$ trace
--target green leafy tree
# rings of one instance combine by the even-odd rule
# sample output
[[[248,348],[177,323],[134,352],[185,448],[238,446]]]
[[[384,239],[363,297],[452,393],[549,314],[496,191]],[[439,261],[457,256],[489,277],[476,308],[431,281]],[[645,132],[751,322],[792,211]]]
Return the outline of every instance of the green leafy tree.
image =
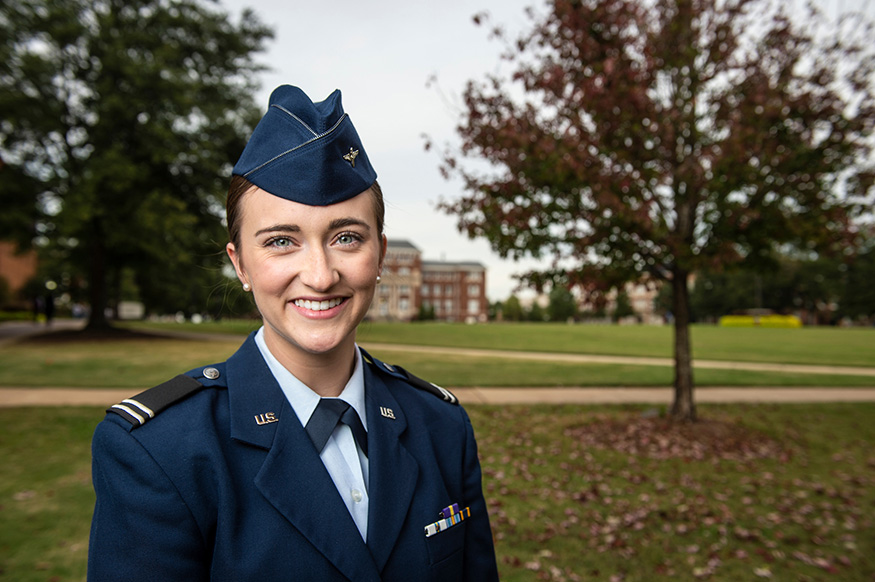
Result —
[[[578,312],[576,301],[571,291],[566,287],[562,285],[555,285],[549,294],[548,315],[548,320],[556,322],[563,322],[576,317]]]
[[[634,316],[635,312],[632,306],[627,292],[621,289],[617,294],[615,307],[612,315],[612,319],[615,323],[624,318]]]
[[[757,287],[754,273],[740,269],[735,269],[716,272],[705,271],[698,274],[694,288],[690,292],[691,313],[696,321],[716,321],[719,317],[742,310],[762,307],[762,304],[757,302]],[[667,291],[671,293],[671,288],[667,286]]]
[[[504,302],[502,310],[504,321],[522,321],[524,318],[524,312],[518,296],[512,295]]]
[[[842,271],[848,269],[842,259],[825,257],[804,257],[785,255],[776,260],[772,269],[766,270],[737,268],[730,271],[701,272],[690,295],[692,312],[696,318],[713,321],[723,315],[755,308],[767,309],[779,313],[799,312],[810,316],[809,321],[816,323],[831,323],[834,316],[832,310],[839,300],[842,292]]]
[[[252,77],[261,69],[252,58],[273,33],[249,10],[236,23],[214,4],[193,0],[34,0],[4,3],[0,13],[0,154],[3,160],[0,195],[17,209],[18,218],[40,247],[62,253],[71,272],[84,274],[91,306],[89,327],[106,327],[105,310],[113,281],[121,281],[124,268],[134,268],[143,300],[160,303],[156,298],[184,296],[203,285],[205,277],[220,282],[221,262],[215,253],[224,237],[221,220],[228,171],[258,115]],[[179,306],[184,309],[194,301],[190,297]]]
[[[858,254],[848,266],[843,279],[843,288],[841,292],[840,307],[841,315],[852,319],[865,321],[871,325],[875,325],[875,239],[870,231],[868,248]]]
[[[436,319],[435,307],[431,303],[423,302],[419,309],[418,314],[416,319],[420,321],[432,321]]]
[[[537,300],[532,302],[530,307],[526,313],[526,320],[533,322],[543,322],[547,320],[547,316],[544,309]]]
[[[742,262],[753,264],[779,244],[792,243],[803,249],[836,250],[854,245],[852,220],[859,204],[872,194],[871,142],[874,113],[872,41],[851,19],[837,32],[824,18],[812,15],[798,25],[788,18],[784,4],[764,0],[550,0],[542,13],[531,11],[533,27],[516,39],[507,39],[508,69],[467,85],[458,133],[462,146],[446,148],[442,168],[448,177],[459,177],[467,194],[441,205],[470,237],[485,237],[502,257],[551,257],[553,267],[522,274],[522,279],[537,288],[559,278],[590,292],[600,292],[646,276],[673,286],[675,368],[673,418],[687,421],[696,419],[689,333],[690,316],[688,282],[692,272]]]

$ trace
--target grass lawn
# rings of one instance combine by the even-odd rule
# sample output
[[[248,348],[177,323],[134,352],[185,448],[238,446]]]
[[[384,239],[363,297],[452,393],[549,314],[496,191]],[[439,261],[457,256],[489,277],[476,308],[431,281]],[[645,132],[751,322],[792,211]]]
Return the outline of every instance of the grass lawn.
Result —
[[[136,339],[89,341],[26,341],[0,346],[0,386],[37,387],[43,386],[101,388],[112,387],[142,389],[159,383],[181,372],[202,365],[223,361],[237,349],[241,339],[235,336],[228,341],[212,341],[147,338]],[[373,350],[373,355],[389,363],[401,365],[418,375],[445,387],[488,386],[544,387],[555,386],[670,386],[673,380],[673,367],[611,364],[588,364],[528,361],[503,357],[497,351],[495,357],[450,356],[393,350]],[[814,386],[875,387],[875,376],[863,376],[705,369],[696,369],[695,378],[698,386]]]
[[[502,581],[508,582],[538,580],[621,580],[625,581],[682,580],[872,581],[875,571],[875,404],[833,404],[825,405],[700,405],[703,421],[690,427],[670,427],[663,420],[642,417],[640,407],[536,406],[473,406],[468,409],[477,434]],[[103,413],[99,408],[47,409],[0,409],[0,452],[4,461],[0,477],[0,578],[18,582],[83,581],[93,495],[90,483],[89,436]]]
[[[239,347],[240,339],[219,342],[156,338],[58,342],[31,340],[0,346],[0,386],[93,387],[147,388],[162,382],[180,373],[198,366],[223,361]]]
[[[652,357],[671,357],[673,348],[673,329],[669,326],[621,326],[542,324],[499,324],[477,325],[434,323],[397,324],[364,322],[359,328],[358,339],[363,343],[386,343],[530,351]],[[728,328],[704,325],[692,325],[691,330],[694,358],[718,360],[853,366],[875,366],[875,328],[808,327],[799,329],[745,328]],[[133,326],[217,333],[246,334],[260,325],[252,321],[224,321],[207,324],[160,324],[138,323]]]

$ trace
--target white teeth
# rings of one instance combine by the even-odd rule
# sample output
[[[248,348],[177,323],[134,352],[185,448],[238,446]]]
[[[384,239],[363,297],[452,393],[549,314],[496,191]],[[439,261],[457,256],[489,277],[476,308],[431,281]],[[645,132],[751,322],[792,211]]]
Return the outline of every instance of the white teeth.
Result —
[[[313,311],[322,311],[330,309],[339,305],[344,300],[337,298],[333,299],[320,301],[302,300],[296,300],[294,304],[305,309]]]

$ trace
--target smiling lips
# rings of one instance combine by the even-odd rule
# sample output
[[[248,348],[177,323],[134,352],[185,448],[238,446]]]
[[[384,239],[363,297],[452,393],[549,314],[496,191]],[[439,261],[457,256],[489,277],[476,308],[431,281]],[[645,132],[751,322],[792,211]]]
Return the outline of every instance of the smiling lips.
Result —
[[[331,298],[333,299],[320,301],[308,300],[295,300],[294,303],[297,307],[312,311],[325,311],[341,304],[345,300],[342,298]]]

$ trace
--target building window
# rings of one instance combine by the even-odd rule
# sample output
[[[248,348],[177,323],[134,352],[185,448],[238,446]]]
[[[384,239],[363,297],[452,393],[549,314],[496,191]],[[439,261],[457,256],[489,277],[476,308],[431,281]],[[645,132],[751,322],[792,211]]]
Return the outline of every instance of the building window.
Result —
[[[430,286],[426,284],[423,284],[421,290],[421,294],[424,296],[428,296],[430,293]]]
[[[444,311],[447,313],[451,313],[453,309],[453,300],[451,299],[446,299],[444,302]]]
[[[480,310],[480,304],[479,300],[475,299],[468,300],[468,314],[478,314]]]
[[[401,276],[409,276],[410,274],[410,268],[408,267],[400,267],[398,270],[398,274]]]
[[[479,296],[480,290],[480,286],[476,284],[472,284],[468,286],[468,295],[471,296]]]
[[[410,289],[409,285],[401,285],[400,288],[400,294],[403,295],[409,295],[410,293]]]
[[[444,291],[445,295],[453,295],[453,286],[451,285],[446,285]]]
[[[399,301],[399,308],[403,315],[405,313],[409,310],[409,299],[407,298],[401,298]]]

